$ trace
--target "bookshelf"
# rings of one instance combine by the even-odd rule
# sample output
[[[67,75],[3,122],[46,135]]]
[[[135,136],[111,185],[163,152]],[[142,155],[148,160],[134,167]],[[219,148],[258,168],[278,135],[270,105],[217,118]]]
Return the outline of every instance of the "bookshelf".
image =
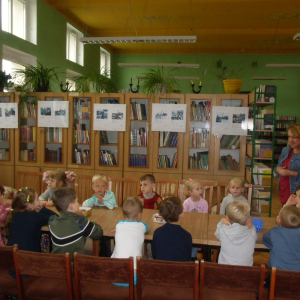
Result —
[[[183,170],[183,178],[197,177],[198,179],[213,180],[214,168],[213,170],[214,148],[214,140],[211,134],[211,118],[212,108],[215,104],[216,99],[216,95],[194,94],[186,94],[187,114],[187,130],[184,137],[184,147]]]
[[[151,106],[152,100],[145,94],[135,94],[131,93],[125,95],[125,102],[127,106],[126,127],[124,150],[124,177],[126,172],[152,173],[152,167],[153,135],[151,129]]]
[[[99,172],[103,173],[109,176],[116,177],[122,177],[123,167],[123,155],[124,149],[123,145],[124,141],[124,132],[110,131],[96,131],[95,146],[95,168]],[[124,94],[115,94],[112,93],[108,94],[96,94],[96,103],[101,104],[124,104]]]

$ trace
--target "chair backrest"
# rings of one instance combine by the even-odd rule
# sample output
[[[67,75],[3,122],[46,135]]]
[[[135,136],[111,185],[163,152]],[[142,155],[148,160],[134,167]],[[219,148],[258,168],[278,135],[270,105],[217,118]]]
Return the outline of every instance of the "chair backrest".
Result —
[[[139,194],[140,188],[139,179],[127,178],[120,178],[110,177],[108,183],[108,189],[114,193],[118,206],[122,206],[127,197],[136,196]]]
[[[150,285],[153,287],[153,291],[155,291],[155,286],[169,287],[184,288],[189,288],[193,289],[193,299],[198,299],[199,285],[199,262],[175,262],[155,260],[144,259],[140,257],[137,257],[137,300],[143,299],[143,289],[145,285]]]
[[[78,178],[78,202],[81,204],[86,200],[92,197],[93,193],[94,193],[92,189],[91,190],[92,178],[94,176],[90,175],[79,175]]]
[[[158,179],[156,179],[155,190],[156,193],[161,196],[162,200],[163,200],[169,197],[173,196],[177,197],[178,195],[178,180]]]
[[[69,300],[73,299],[73,292],[72,275],[70,257],[69,253],[63,254],[59,254],[39,253],[17,250],[15,247],[13,250],[16,275],[17,282],[18,288],[18,296],[20,300],[25,299],[25,290],[22,275],[26,275],[33,276],[40,278],[56,279],[60,279],[59,284],[61,285],[65,284],[65,290]],[[42,289],[44,287],[40,286],[38,288]],[[58,284],[56,280],[56,284]]]
[[[204,299],[204,288],[211,289],[229,290],[238,291],[251,292],[255,293],[259,295],[259,300],[263,300],[263,289],[265,274],[265,266],[261,264],[261,267],[255,266],[245,266],[227,265],[205,262],[201,259],[200,274],[200,299]]]
[[[217,182],[217,214],[220,214],[220,209],[221,203],[223,199],[226,195],[226,190],[229,184],[228,182]],[[245,190],[247,197],[248,202],[251,208],[252,194],[252,184],[244,184]]]
[[[99,257],[83,255],[74,253],[74,264],[75,286],[75,291],[76,299],[79,300],[81,299],[82,287],[82,282],[91,281],[111,283],[115,282],[120,283],[129,283],[128,295],[128,299],[134,299],[134,286],[133,279],[134,275],[133,266],[133,258],[115,258]],[[101,299],[101,290],[99,290],[99,299]]]
[[[17,189],[19,189],[25,187],[30,187],[36,190],[37,194],[40,195],[46,189],[42,189],[42,184],[43,172],[34,172],[18,171],[17,174]]]
[[[300,272],[290,271],[279,270],[273,267],[272,269],[270,289],[269,296],[269,300],[273,300],[275,296],[275,299],[280,296],[280,299],[300,299]]]

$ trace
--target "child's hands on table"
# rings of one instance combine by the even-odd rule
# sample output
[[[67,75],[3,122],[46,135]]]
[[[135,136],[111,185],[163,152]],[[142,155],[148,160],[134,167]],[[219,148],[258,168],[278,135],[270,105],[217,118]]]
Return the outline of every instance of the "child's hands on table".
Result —
[[[221,219],[224,224],[228,226],[232,224],[229,222],[230,221],[226,219],[228,218],[223,218]]]
[[[49,201],[46,203],[46,207],[50,207],[53,206],[53,201],[51,201],[53,200]]]

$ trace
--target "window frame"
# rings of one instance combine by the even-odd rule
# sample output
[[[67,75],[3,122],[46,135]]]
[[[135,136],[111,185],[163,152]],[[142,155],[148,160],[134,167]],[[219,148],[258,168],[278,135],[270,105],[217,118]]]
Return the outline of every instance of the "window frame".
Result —
[[[73,62],[78,64],[82,66],[84,66],[84,50],[83,43],[80,42],[80,38],[84,37],[83,33],[78,30],[73,26],[71,24],[67,23],[66,38],[66,59]],[[76,42],[75,49],[73,49],[75,52],[75,61],[71,59],[70,58],[70,36],[73,35],[76,37]]]

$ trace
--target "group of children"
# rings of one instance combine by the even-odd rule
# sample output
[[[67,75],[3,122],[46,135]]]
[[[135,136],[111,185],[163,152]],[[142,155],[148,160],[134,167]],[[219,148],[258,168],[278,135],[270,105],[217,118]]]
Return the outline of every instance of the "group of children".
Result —
[[[51,173],[48,188],[40,197],[32,188],[22,188],[15,193],[10,210],[2,203],[4,197],[0,196],[0,215],[6,215],[4,233],[8,239],[7,246],[18,244],[21,250],[40,252],[40,239],[41,227],[48,224],[53,245],[52,253],[84,253],[86,238],[99,239],[104,235],[101,226],[89,221],[86,217],[77,215],[79,207],[76,191],[68,188],[65,173],[59,170]],[[196,259],[198,248],[192,246],[192,235],[180,226],[179,222],[185,212],[208,213],[208,203],[203,197],[203,186],[199,180],[189,180],[186,185],[188,197],[183,203],[178,197],[171,197],[163,200],[154,190],[155,186],[155,178],[150,173],[140,178],[141,194],[126,199],[123,204],[123,219],[116,224],[115,246],[111,257],[122,258],[142,256],[142,251],[145,234],[148,230],[148,225],[141,221],[143,209],[152,209],[159,208],[159,213],[167,223],[154,231],[152,245],[153,259],[173,261],[188,261]],[[221,246],[218,262],[222,264],[243,265],[251,266],[253,262],[253,254],[257,237],[256,231],[250,219],[250,207],[246,199],[243,195],[244,189],[243,180],[234,177],[229,184],[226,197],[222,201],[220,214],[226,215],[217,225],[215,236],[220,240]],[[300,245],[300,198],[300,185],[296,195],[292,195],[285,206],[281,210],[277,220],[279,226],[264,234],[263,242],[270,250],[270,267],[274,266],[280,269],[300,271],[300,256],[297,251]],[[106,206],[109,210],[118,206],[113,192],[107,190],[107,180],[105,175],[95,175],[92,179],[92,189],[94,193],[92,197],[83,202],[83,206]],[[52,205],[60,212],[60,216],[46,208]],[[0,194],[3,195],[3,190],[0,186]],[[133,266],[136,270],[136,261]]]

